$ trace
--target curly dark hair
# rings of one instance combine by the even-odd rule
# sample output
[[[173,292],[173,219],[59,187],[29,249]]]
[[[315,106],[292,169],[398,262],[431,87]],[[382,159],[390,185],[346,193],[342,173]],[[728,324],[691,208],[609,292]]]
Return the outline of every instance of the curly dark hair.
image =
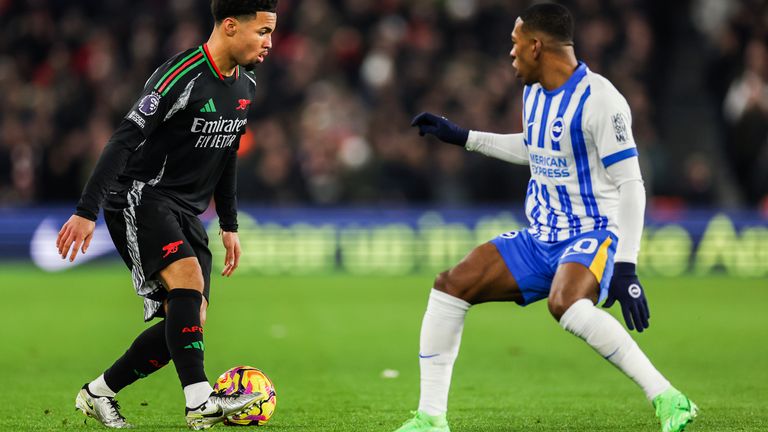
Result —
[[[278,0],[211,0],[211,11],[214,18],[217,23],[228,17],[237,17],[241,16],[254,15],[258,12],[275,12],[277,7]]]

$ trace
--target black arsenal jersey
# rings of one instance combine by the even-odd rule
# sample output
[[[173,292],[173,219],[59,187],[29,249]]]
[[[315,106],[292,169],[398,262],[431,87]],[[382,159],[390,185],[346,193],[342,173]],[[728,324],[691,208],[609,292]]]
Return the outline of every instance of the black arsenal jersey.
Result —
[[[128,113],[103,153],[78,205],[77,214],[94,220],[105,192],[109,189],[105,207],[118,209],[150,202],[170,204],[197,215],[205,211],[213,195],[222,226],[226,230],[236,230],[236,163],[240,137],[244,133],[250,104],[254,97],[256,84],[252,75],[238,66],[231,77],[223,77],[204,44],[176,55],[156,70],[148,80],[141,95]]]

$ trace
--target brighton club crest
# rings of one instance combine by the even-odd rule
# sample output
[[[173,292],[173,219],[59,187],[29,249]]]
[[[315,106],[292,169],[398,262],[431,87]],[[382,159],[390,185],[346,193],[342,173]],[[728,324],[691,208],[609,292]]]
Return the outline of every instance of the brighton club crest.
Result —
[[[550,132],[550,137],[553,142],[559,142],[563,136],[564,130],[564,122],[562,117],[557,117],[551,124],[549,132]]]

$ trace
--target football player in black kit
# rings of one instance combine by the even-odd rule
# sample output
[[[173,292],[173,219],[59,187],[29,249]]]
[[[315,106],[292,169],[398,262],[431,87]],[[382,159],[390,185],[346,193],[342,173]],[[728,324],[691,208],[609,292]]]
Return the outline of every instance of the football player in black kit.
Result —
[[[85,188],[75,213],[60,230],[57,245],[60,255],[73,261],[79,252],[86,253],[94,230],[99,208],[103,206],[105,221],[117,249],[131,271],[134,288],[144,302],[144,321],[159,319],[136,338],[124,355],[95,380],[83,386],[76,398],[76,408],[110,428],[129,428],[114,397],[121,389],[159,369],[172,360],[182,385],[186,401],[186,422],[191,429],[206,429],[230,416],[243,412],[267,396],[261,394],[225,396],[213,393],[204,371],[203,331],[208,303],[212,265],[206,232],[198,216],[205,211],[212,197],[220,220],[221,236],[226,252],[223,276],[230,276],[237,268],[240,256],[236,203],[236,161],[240,137],[244,132],[250,105],[255,93],[255,80],[249,70],[264,59],[271,47],[271,35],[277,25],[276,0],[212,0],[211,5],[215,25],[208,42],[175,55],[156,70],[145,84],[144,90],[108,142]]]

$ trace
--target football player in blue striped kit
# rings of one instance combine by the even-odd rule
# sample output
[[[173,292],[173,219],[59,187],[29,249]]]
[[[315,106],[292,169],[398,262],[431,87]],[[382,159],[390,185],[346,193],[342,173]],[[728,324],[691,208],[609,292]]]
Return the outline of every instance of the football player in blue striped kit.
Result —
[[[545,298],[550,312],[563,328],[577,336],[638,384],[655,408],[663,432],[680,432],[695,418],[698,408],[658,371],[618,321],[595,305],[605,300],[604,308],[619,300],[627,327],[641,332],[649,326],[650,313],[635,269],[644,220],[645,193],[631,129],[631,112],[625,99],[607,79],[593,72],[575,57],[573,42],[573,18],[567,8],[553,3],[530,6],[517,20],[512,35],[512,66],[525,86],[523,100],[523,132],[504,135],[466,130],[441,117],[430,113],[421,113],[412,120],[421,135],[430,134],[445,142],[516,164],[530,165],[531,173],[525,205],[530,228],[506,233],[474,249],[457,266],[436,276],[421,328],[420,345],[421,386],[418,411],[397,432],[448,432],[446,417],[448,395],[453,366],[459,350],[465,315],[471,306],[490,301],[513,301],[524,306]]]

